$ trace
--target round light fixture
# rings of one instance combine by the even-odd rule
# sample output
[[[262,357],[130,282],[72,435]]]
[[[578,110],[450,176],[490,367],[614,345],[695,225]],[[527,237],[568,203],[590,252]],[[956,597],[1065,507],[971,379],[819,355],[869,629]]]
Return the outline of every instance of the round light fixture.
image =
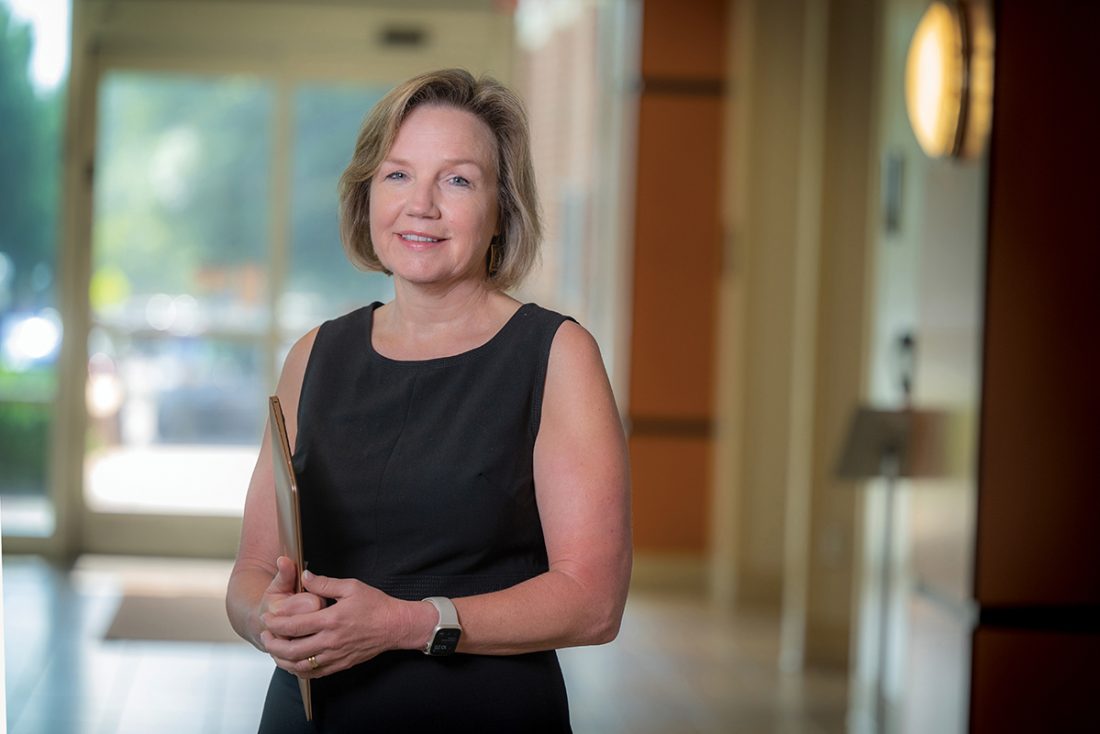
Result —
[[[917,140],[923,150],[931,157],[974,157],[983,150],[991,116],[992,54],[992,34],[986,23],[971,23],[963,4],[936,0],[928,8],[919,22],[909,48],[906,70],[906,101],[909,120]]]

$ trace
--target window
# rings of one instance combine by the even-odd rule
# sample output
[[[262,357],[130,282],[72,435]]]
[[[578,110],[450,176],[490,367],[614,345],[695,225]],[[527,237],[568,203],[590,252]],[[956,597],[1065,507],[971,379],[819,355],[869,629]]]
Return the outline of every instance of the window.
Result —
[[[312,326],[376,298],[389,298],[390,283],[384,275],[359,273],[345,259],[338,235],[337,181],[350,156],[361,120],[385,89],[299,84],[283,105],[276,81],[259,76],[193,75],[113,70],[102,78],[99,91],[93,225],[93,268],[90,292],[93,329],[89,343],[89,425],[84,483],[86,504],[92,511],[239,515],[266,416],[266,395],[289,344]],[[277,143],[279,125],[289,125],[289,150]]]

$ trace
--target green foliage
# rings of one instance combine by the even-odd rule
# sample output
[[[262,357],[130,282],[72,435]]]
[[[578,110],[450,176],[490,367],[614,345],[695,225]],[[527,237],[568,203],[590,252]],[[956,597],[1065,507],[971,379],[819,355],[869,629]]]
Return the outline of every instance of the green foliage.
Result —
[[[0,253],[10,260],[12,271],[0,286],[0,317],[7,310],[35,309],[53,303],[51,276],[55,260],[60,188],[61,111],[62,89],[41,96],[31,85],[28,70],[33,43],[31,28],[14,20],[5,5],[0,4]],[[20,372],[0,371],[0,492],[41,493],[45,486],[49,434],[55,391],[55,375],[52,367]]]
[[[121,269],[135,293],[198,293],[197,279],[204,272],[266,261],[269,221],[272,91],[270,82],[246,78],[199,77],[119,72],[109,75],[101,85],[95,190],[95,267]]]
[[[40,492],[46,483],[47,452],[49,444],[49,432],[52,403],[14,403],[0,403],[0,466],[4,467],[0,475],[0,492],[9,493]]]
[[[209,304],[247,300],[246,277],[267,274],[272,226],[289,226],[290,256],[287,291],[313,295],[330,305],[325,315],[334,315],[389,291],[385,276],[364,276],[346,262],[338,233],[337,179],[349,161],[362,118],[386,89],[347,85],[304,85],[293,92],[289,212],[271,215],[276,107],[275,84],[264,78],[114,72],[107,76],[100,89],[95,196],[95,283],[106,279],[98,276],[111,271],[111,281],[136,298],[157,293],[187,293]]]
[[[43,367],[22,371],[16,371],[5,369],[0,369],[0,401],[12,400],[17,401],[40,402],[49,402],[53,400],[56,387],[56,374],[52,368]]]
[[[40,369],[24,372],[0,371],[0,469],[0,492],[9,493],[40,492],[45,485],[49,434],[55,388],[55,376],[52,370]]]
[[[0,252],[11,258],[15,271],[8,305],[0,298],[0,307],[33,307],[49,301],[49,279],[33,278],[36,266],[53,271],[60,181],[60,135],[62,94],[60,90],[40,97],[31,85],[27,71],[33,43],[30,27],[14,20],[5,6],[0,5]]]
[[[372,288],[370,293],[365,291],[364,276],[353,268],[345,258],[338,231],[337,181],[350,160],[362,119],[387,90],[381,87],[367,88],[349,85],[304,87],[296,92],[294,104],[296,143],[293,162],[294,180],[294,198],[292,204],[291,261],[291,288],[303,291],[336,294],[358,294],[361,299],[376,297]],[[382,280],[383,290],[389,284]]]

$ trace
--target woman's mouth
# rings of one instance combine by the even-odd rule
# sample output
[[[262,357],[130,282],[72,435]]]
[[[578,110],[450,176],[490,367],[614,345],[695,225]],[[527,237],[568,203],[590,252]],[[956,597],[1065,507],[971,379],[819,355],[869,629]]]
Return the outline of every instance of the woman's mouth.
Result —
[[[442,240],[441,239],[418,233],[399,233],[399,235],[405,242],[422,243],[436,243]]]

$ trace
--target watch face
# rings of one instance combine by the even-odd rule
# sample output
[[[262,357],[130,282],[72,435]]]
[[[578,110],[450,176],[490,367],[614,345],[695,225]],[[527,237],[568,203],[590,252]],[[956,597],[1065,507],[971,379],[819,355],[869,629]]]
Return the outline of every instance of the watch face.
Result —
[[[461,629],[440,629],[436,633],[429,650],[429,655],[448,655],[453,653],[457,646],[461,633]]]

